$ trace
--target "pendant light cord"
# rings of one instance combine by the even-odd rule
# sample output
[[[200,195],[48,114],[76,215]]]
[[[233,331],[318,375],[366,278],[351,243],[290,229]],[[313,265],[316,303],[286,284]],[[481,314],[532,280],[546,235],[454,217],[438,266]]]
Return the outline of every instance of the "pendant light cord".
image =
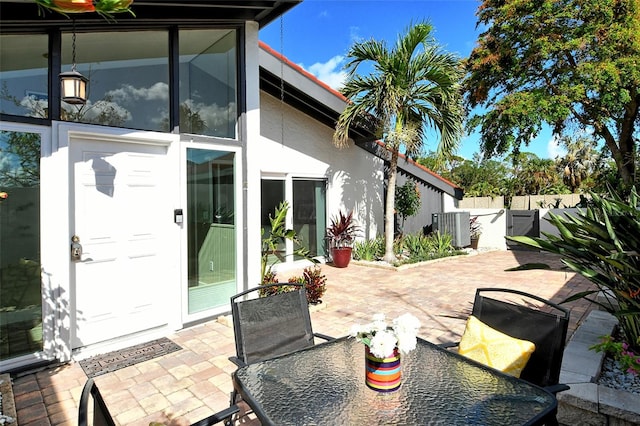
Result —
[[[281,56],[280,61],[281,72],[280,79],[280,91],[281,125],[281,145],[284,145],[284,131],[285,133],[284,124],[284,18],[282,14],[280,16],[280,52]]]
[[[71,71],[76,72],[76,34],[75,19],[73,19],[72,22],[72,66]]]

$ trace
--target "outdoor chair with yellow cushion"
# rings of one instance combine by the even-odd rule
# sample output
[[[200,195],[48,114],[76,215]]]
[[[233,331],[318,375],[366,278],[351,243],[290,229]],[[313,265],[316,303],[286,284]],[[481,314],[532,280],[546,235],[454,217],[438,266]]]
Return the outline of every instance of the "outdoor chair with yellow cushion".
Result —
[[[441,345],[445,347],[458,346],[460,353],[484,364],[515,376],[546,389],[553,394],[569,389],[567,385],[558,383],[570,316],[568,310],[550,301],[531,294],[516,290],[500,288],[479,288],[476,292],[471,316],[467,320],[465,331],[459,343]]]

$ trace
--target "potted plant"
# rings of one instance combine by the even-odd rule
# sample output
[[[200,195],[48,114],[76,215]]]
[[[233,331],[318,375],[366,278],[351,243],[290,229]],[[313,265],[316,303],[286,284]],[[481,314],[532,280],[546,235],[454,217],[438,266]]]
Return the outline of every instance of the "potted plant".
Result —
[[[330,225],[327,229],[327,237],[329,241],[329,247],[334,266],[342,268],[348,266],[351,258],[352,246],[359,231],[359,227],[353,222],[353,211],[346,214],[340,211],[338,215],[332,218]]]
[[[478,216],[473,216],[475,217],[470,218],[470,224],[469,222],[470,230],[471,248],[477,251],[479,238],[482,233],[482,224],[478,221]]]

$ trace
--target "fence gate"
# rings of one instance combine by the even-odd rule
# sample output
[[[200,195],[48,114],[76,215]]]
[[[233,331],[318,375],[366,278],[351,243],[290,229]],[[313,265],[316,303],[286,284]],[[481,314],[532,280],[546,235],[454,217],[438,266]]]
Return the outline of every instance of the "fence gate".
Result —
[[[538,237],[540,234],[539,210],[507,210],[507,218],[506,222],[507,226],[506,233],[507,236],[521,236]],[[535,250],[508,240],[507,241],[507,249],[512,250]]]

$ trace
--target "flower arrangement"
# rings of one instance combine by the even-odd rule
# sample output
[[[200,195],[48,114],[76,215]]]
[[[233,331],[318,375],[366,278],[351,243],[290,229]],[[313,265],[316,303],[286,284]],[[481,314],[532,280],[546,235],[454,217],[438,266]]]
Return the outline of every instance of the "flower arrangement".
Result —
[[[368,346],[371,353],[378,358],[385,358],[392,354],[396,346],[402,354],[406,354],[416,348],[417,338],[417,332],[420,327],[420,321],[413,314],[406,313],[394,319],[391,326],[387,325],[385,314],[377,314],[373,316],[373,320],[370,324],[361,325],[357,324],[352,326],[350,336],[356,338],[358,342],[361,342]]]
[[[134,0],[35,0],[36,4],[41,8],[48,9],[65,15],[69,13],[75,13],[96,12],[108,19],[113,19],[112,14],[127,12],[135,16],[130,7]]]

